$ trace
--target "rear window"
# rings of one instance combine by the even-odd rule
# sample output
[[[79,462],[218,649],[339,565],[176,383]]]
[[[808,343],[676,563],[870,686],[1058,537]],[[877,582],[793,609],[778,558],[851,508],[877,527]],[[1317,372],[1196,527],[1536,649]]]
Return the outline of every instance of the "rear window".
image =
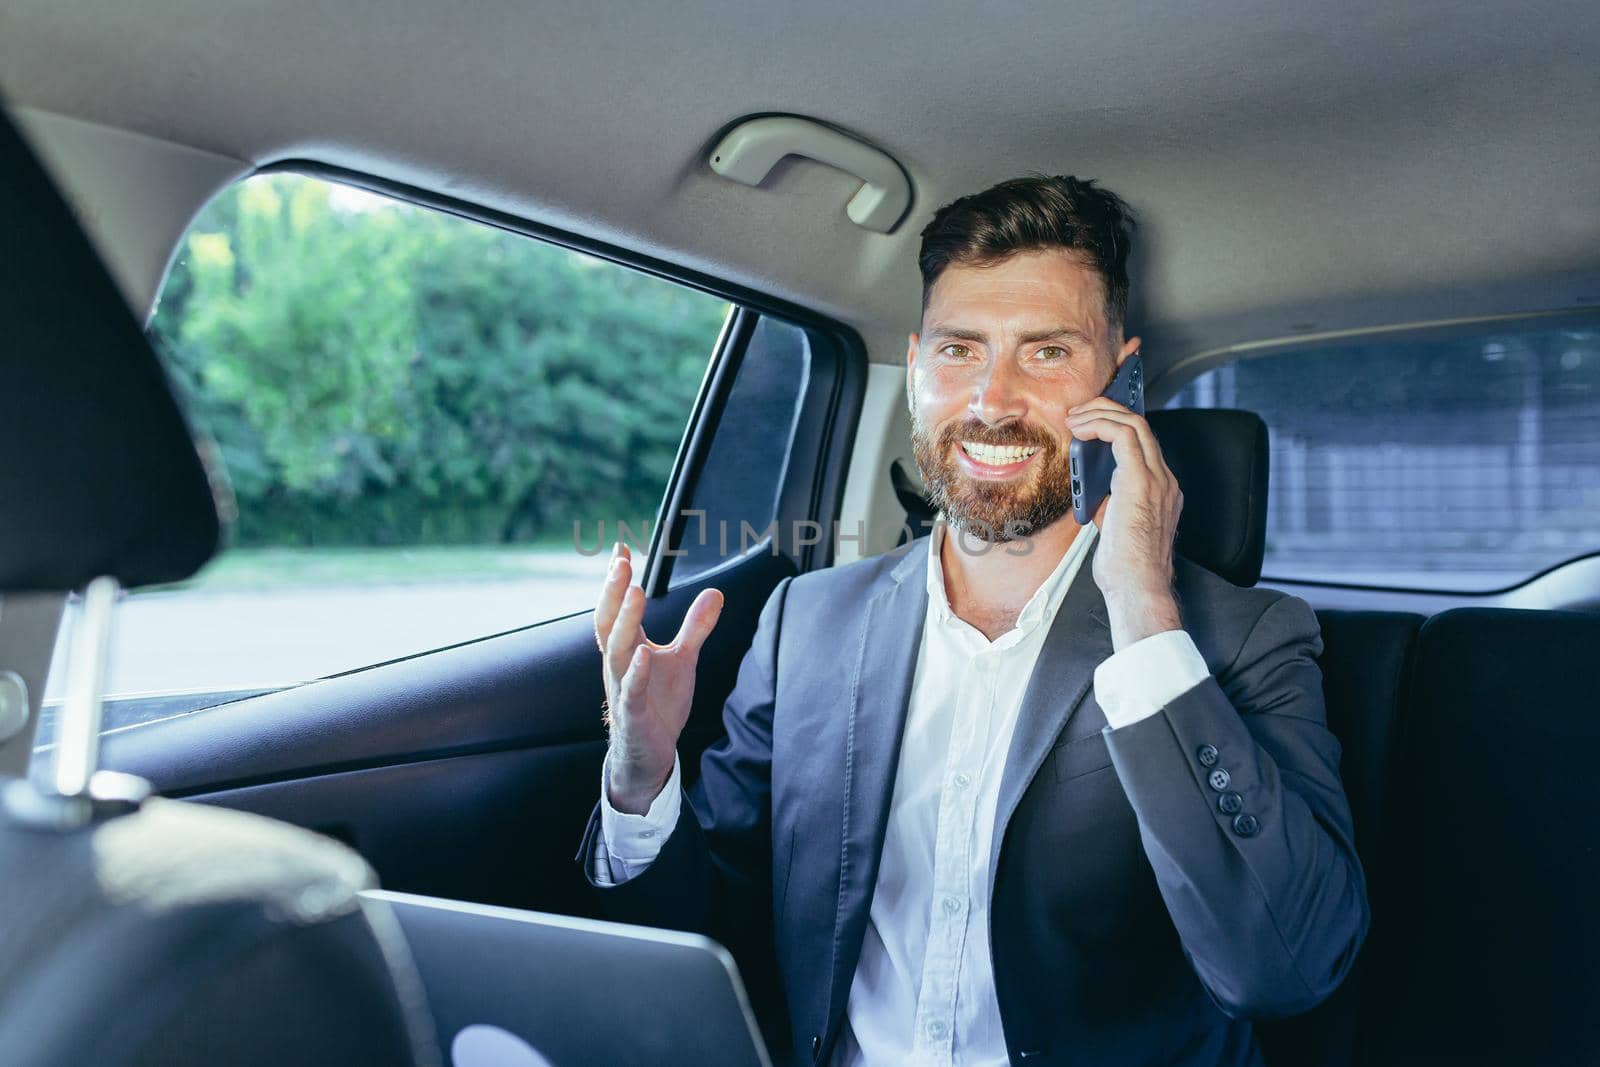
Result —
[[[1274,579],[1437,591],[1484,592],[1505,589],[1576,557],[1600,551],[1600,325],[1593,320],[1520,320],[1439,331],[1413,331],[1318,344],[1229,361],[1190,380],[1168,403],[1167,407],[1240,408],[1260,413],[1270,429],[1271,469],[1264,576]]]

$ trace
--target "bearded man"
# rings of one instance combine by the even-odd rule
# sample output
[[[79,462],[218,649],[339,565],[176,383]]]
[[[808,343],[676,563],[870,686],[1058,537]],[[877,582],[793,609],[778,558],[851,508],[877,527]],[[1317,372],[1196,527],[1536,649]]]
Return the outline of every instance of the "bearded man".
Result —
[[[671,645],[648,642],[626,548],[616,551],[596,613],[612,727],[601,796],[578,857],[613,917],[710,933],[750,954],[770,949],[781,979],[796,1064],[1259,1064],[1252,1020],[1303,1013],[1331,993],[1349,970],[1368,928],[1368,904],[1320,686],[1318,622],[1304,601],[1269,590],[1239,588],[1172,553],[1182,495],[1144,418],[1101,394],[1140,341],[1125,334],[1131,222],[1124,202],[1095,183],[1061,176],[1013,180],[942,207],[922,234],[923,314],[906,352],[915,459],[943,519],[931,534],[885,555],[784,580],[772,594],[723,712],[727,736],[705,752],[697,784],[683,792],[675,745],[692,703],[695,659],[722,606],[719,592],[702,592]],[[1116,461],[1110,494],[1086,525],[1072,515],[1068,450],[1073,439],[1107,441]]]

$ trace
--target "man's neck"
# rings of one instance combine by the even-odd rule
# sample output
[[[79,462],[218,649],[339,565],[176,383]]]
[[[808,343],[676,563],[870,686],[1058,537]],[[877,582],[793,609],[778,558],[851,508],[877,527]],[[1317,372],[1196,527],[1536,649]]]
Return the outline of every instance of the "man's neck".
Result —
[[[1012,628],[1027,602],[1059,564],[1082,528],[1070,513],[1024,539],[1002,544],[991,544],[962,533],[956,526],[947,527],[943,538],[940,558],[947,598],[953,614],[981,632],[991,641]]]

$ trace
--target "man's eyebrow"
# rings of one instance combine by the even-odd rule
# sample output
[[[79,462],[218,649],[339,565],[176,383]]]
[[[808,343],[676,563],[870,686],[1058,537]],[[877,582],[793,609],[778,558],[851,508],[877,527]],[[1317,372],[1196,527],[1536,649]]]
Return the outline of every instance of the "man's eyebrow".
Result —
[[[1080,330],[1066,326],[1057,326],[1041,330],[1024,333],[1019,338],[1020,342],[1026,344],[1055,339],[1073,341],[1092,348],[1092,340]],[[968,341],[981,344],[988,342],[987,334],[979,331],[941,324],[935,324],[928,333],[934,337]]]

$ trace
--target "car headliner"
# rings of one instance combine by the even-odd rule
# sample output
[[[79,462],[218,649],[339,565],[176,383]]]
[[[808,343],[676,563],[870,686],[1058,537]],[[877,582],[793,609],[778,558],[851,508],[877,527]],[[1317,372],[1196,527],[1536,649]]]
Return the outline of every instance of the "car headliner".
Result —
[[[1196,352],[1265,338],[1417,320],[1600,305],[1600,79],[1595,73],[1600,7],[1591,2],[1346,4],[1014,3],[621,3],[567,6],[500,0],[463,5],[367,0],[244,3],[237,0],[9,0],[0,16],[0,85],[13,103],[138,132],[259,165],[305,158],[419,186],[657,256],[827,313],[861,330],[874,360],[898,362],[918,314],[917,235],[937,205],[1005,178],[1037,170],[1097,177],[1129,199],[1143,219],[1132,315],[1156,374]],[[706,167],[707,149],[734,120],[772,111],[817,117],[886,149],[907,169],[915,189],[911,214],[887,237],[854,227],[842,211],[858,180],[790,157],[756,190],[723,180]]]

